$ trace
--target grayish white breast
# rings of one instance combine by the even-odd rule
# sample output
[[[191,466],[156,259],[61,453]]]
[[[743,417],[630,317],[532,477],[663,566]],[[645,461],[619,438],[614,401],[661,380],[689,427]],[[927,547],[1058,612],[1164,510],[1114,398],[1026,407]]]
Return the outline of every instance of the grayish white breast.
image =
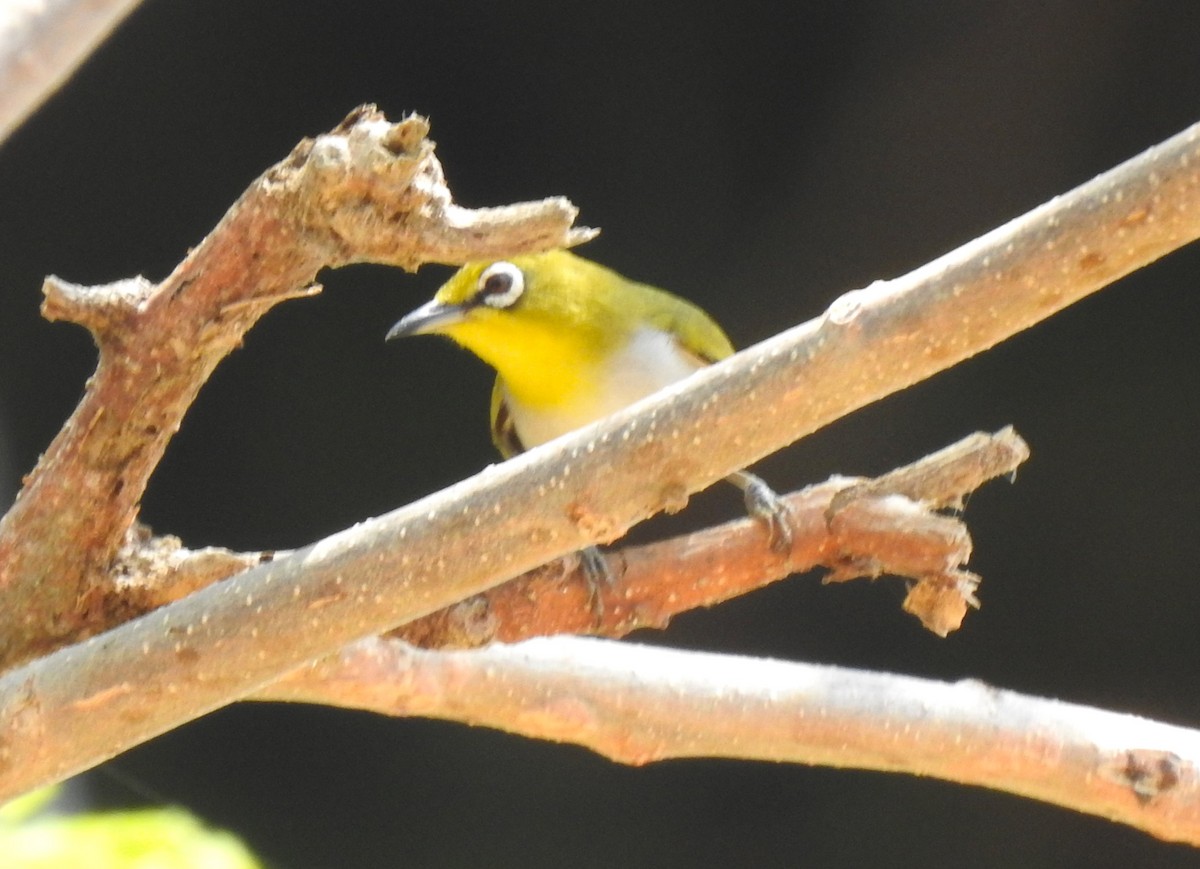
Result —
[[[549,409],[526,407],[506,393],[505,397],[520,441],[528,449],[608,415],[693,373],[703,365],[696,357],[682,350],[673,335],[656,329],[644,328],[637,331],[627,345],[580,379],[584,385],[576,396],[564,406]]]

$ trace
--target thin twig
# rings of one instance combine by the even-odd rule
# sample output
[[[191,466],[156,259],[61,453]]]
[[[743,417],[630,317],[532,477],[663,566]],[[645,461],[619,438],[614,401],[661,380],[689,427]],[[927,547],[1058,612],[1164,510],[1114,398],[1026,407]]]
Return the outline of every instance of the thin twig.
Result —
[[[299,670],[255,697],[345,706],[393,715],[445,718],[539,738],[580,744],[621,763],[638,764],[679,757],[725,757],[902,772],[1006,791],[1134,826],[1163,839],[1200,844],[1200,732],[1104,710],[1016,694],[972,681],[949,683],[851,669],[656,648],[604,640],[562,637],[475,650],[427,652],[396,640],[369,639],[345,648],[337,655]]]

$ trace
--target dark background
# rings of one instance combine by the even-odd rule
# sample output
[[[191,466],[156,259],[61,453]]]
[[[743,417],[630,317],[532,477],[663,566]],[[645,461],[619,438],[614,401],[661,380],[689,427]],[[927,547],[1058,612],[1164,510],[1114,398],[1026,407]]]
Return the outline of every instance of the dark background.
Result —
[[[703,303],[742,346],[820,313],[840,292],[904,273],[1200,120],[1200,7],[1193,3],[715,3],[217,2],[150,0],[0,152],[0,504],[72,410],[95,359],[85,331],[39,320],[40,280],[50,272],[81,283],[166,273],[260,171],[364,101],[428,114],[451,185],[463,205],[487,205],[564,193],[605,233],[586,254]],[[827,588],[804,576],[709,612],[690,614],[650,641],[955,679],[965,678],[1200,727],[1196,460],[1200,250],[1181,251],[971,362],[841,422],[759,466],[780,489],[843,473],[878,473],[976,430],[1014,424],[1034,450],[1016,485],[991,484],[968,507],[984,604],[959,633],[941,641],[900,611],[897,580]],[[243,705],[208,717],[131,752],[85,782],[101,805],[177,802],[242,835],[277,868],[309,867],[1162,866],[1200,866],[1200,854],[1097,819],[995,793],[901,776],[756,763],[685,761],[624,769],[583,751],[455,725],[302,707]],[[325,274],[326,294],[273,310],[204,389],[151,485],[143,518],[190,543],[258,549],[296,546],[445,486],[494,461],[485,427],[489,373],[470,356],[434,338],[384,345],[386,327],[430,294],[449,271],[358,267]],[[645,536],[738,514],[737,495],[721,490],[698,497],[685,518],[639,531]]]

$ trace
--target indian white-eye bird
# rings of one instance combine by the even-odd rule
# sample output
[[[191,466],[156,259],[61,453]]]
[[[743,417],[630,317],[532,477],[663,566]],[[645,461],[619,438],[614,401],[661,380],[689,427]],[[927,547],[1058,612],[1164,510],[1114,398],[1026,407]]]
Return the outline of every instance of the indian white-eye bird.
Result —
[[[437,291],[433,299],[395,323],[386,339],[433,333],[448,336],[495,368],[497,375],[491,398],[491,434],[497,449],[507,458],[604,417],[734,352],[731,342],[711,317],[690,302],[654,287],[633,281],[563,249],[464,266]],[[792,542],[786,506],[761,479],[742,470],[726,478],[743,490],[748,511],[766,524],[773,548],[787,550]],[[594,582],[609,576],[601,555],[593,548],[582,552],[585,570]]]

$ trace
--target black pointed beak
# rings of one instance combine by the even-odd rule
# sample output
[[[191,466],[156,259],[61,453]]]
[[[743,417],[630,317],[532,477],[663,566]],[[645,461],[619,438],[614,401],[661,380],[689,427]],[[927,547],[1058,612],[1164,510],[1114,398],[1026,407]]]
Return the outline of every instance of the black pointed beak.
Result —
[[[466,309],[463,305],[445,304],[435,299],[414,310],[393,325],[387,334],[385,340],[435,332],[443,326],[462,321]]]

